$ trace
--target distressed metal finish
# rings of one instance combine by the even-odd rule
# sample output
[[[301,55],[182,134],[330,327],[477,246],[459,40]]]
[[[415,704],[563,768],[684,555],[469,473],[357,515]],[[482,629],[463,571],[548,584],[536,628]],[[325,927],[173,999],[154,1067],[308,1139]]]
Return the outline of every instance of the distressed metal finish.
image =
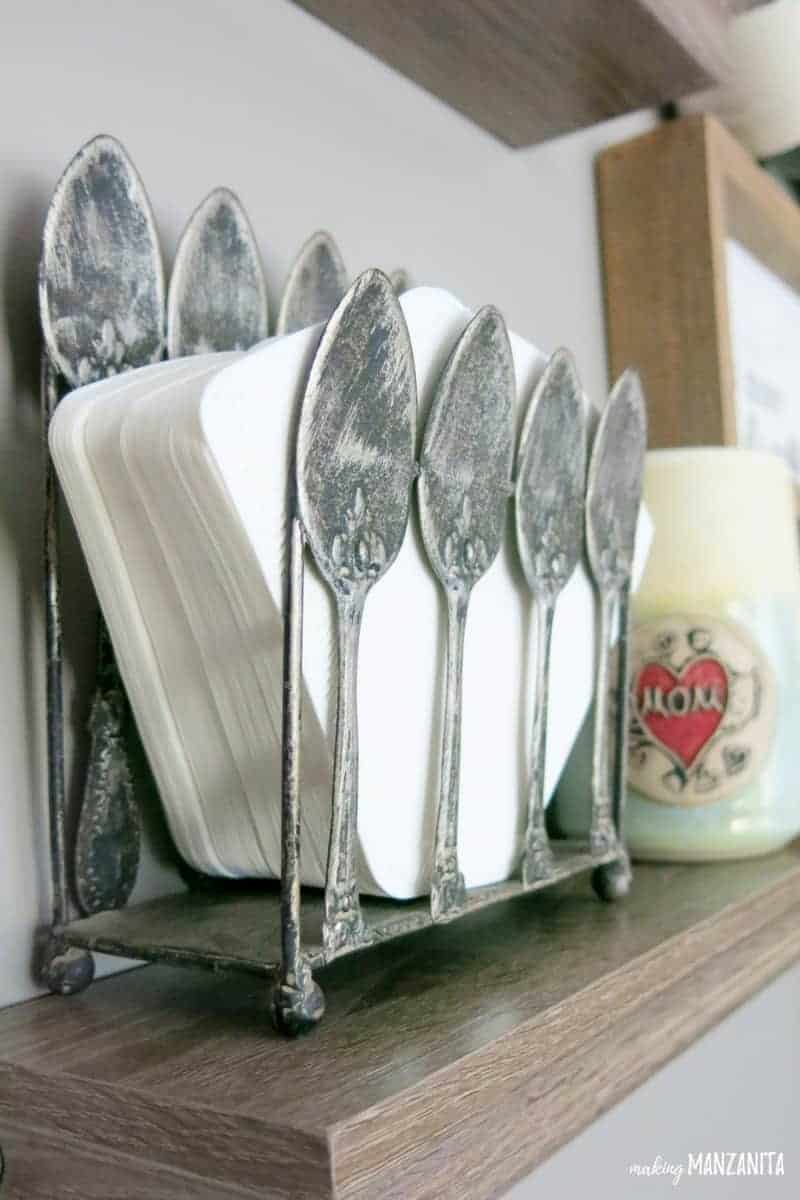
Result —
[[[167,313],[167,353],[170,358],[220,351],[246,350],[268,336],[269,317],[266,284],[256,241],[245,211],[235,194],[225,187],[211,192],[192,215],[181,237],[169,286]]]
[[[120,144],[103,134],[83,147],[68,166],[56,188],[45,222],[39,280],[40,313],[47,354],[52,366],[72,388],[160,358],[163,351],[164,285],[159,247],[151,210],[140,180]],[[125,903],[135,880],[141,830],[123,736],[128,709],[104,624],[101,619],[98,640],[99,681],[92,706],[90,761],[80,820],[76,856],[76,891],[86,912]],[[63,715],[51,694],[48,712],[51,754],[58,755]],[[50,805],[55,827],[63,820],[64,792],[55,779]],[[58,594],[48,586],[48,627],[58,625]],[[46,545],[56,545],[57,531],[52,523],[45,534]],[[54,881],[67,869],[54,870]]]
[[[56,188],[45,222],[39,280],[39,303],[45,343],[54,366],[72,388],[89,383],[128,368],[157,361],[163,353],[164,281],[155,223],[143,185],[120,143],[102,134],[85,145],[67,167]]]
[[[36,964],[38,980],[54,994],[65,996],[76,994],[85,989],[93,981],[95,970],[94,958],[87,948],[70,944],[65,935],[65,930],[53,930],[43,938],[38,949]]]
[[[471,590],[497,558],[505,528],[513,462],[513,415],[515,379],[511,350],[503,317],[494,307],[486,306],[473,318],[454,348],[437,387],[426,426],[422,449],[418,490],[422,536],[431,565],[445,592],[448,617],[445,699],[439,791],[430,905],[435,921],[453,918],[465,904],[465,882],[458,865],[458,816],[460,785],[462,680],[465,631]]]
[[[99,637],[98,644],[97,686],[93,699],[89,722],[92,750],[88,765],[84,801],[79,815],[75,851],[75,882],[78,899],[83,912],[90,913],[120,907],[126,902],[135,885],[139,859],[139,812],[134,795],[124,740],[126,727],[130,717],[128,705],[107,637]]]
[[[81,908],[86,913],[124,905],[132,892],[138,870],[141,830],[139,810],[134,791],[127,744],[127,727],[130,720],[129,705],[113,655],[109,634],[101,614],[98,620],[97,660],[109,664],[105,672],[98,672],[89,718],[90,749],[75,846],[75,889]]]
[[[591,843],[596,846],[612,846],[617,838],[612,813],[612,786],[610,772],[610,734],[608,706],[603,698],[608,694],[610,683],[610,655],[613,642],[615,616],[618,610],[618,593],[612,588],[603,588],[598,585],[600,608],[598,659],[596,683],[592,762],[592,817],[590,833]]]
[[[532,396],[523,427],[517,463],[516,502],[517,541],[524,572],[535,601],[537,633],[536,678],[526,839],[522,865],[523,883],[527,886],[551,874],[553,860],[545,825],[544,799],[550,642],[557,598],[576,568],[583,547],[584,495],[586,468],[587,412],[576,367],[569,352],[562,349],[553,353]]]
[[[302,634],[304,570],[303,566],[304,536],[300,518],[295,515],[291,521],[286,595],[284,602],[284,630],[282,744],[281,874],[280,921],[281,948],[280,973],[272,995],[271,1008],[273,1021],[278,1029],[291,1036],[307,1030],[320,1020],[324,1012],[324,996],[312,976],[310,966],[301,948],[300,833],[300,742],[302,707]]]
[[[45,554],[49,783],[53,893],[53,925],[39,946],[39,974],[52,991],[67,995],[83,989],[94,977],[93,951],[271,977],[273,1021],[284,1034],[299,1034],[319,1022],[326,1002],[312,972],[341,956],[593,869],[593,886],[606,901],[624,896],[632,878],[621,832],[625,781],[628,591],[645,444],[644,404],[637,376],[628,371],[618,383],[601,420],[589,474],[586,539],[600,598],[603,630],[598,665],[592,828],[588,842],[547,842],[543,800],[550,640],[556,601],[578,562],[583,536],[587,414],[574,364],[565,350],[551,358],[526,415],[517,463],[516,518],[519,555],[537,607],[538,654],[528,826],[521,878],[466,891],[457,860],[461,696],[465,622],[472,588],[489,568],[502,542],[512,463],[513,364],[503,319],[494,308],[481,309],[462,336],[441,377],[428,421],[421,455],[420,519],[427,554],[448,600],[448,648],[442,761],[431,895],[406,905],[358,895],[356,869],[358,784],[357,688],[359,631],[367,594],[396,558],[406,531],[415,466],[416,382],[411,348],[397,295],[409,285],[405,273],[364,272],[345,296],[346,274],[330,237],[319,233],[304,247],[290,275],[279,318],[279,333],[330,318],[314,360],[300,416],[284,610],[282,856],[281,887],[226,883],[121,910],[137,876],[139,827],[123,738],[129,712],[104,626],[98,644],[98,688],[92,708],[92,752],[76,846],[76,887],[86,918],[71,923],[67,874],[56,480],[49,458],[46,471]],[[165,293],[154,223],[141,185],[119,144],[103,136],[83,147],[60,181],[47,219],[40,277],[40,300],[47,350],[43,357],[42,397],[45,431],[63,390],[161,357]],[[219,188],[200,205],[183,234],[170,291],[168,341],[171,356],[248,347],[267,334],[267,293],[252,231],[235,196]],[[307,543],[334,596],[337,610],[339,673],[331,836],[324,896],[300,896],[300,757],[304,550]],[[619,629],[613,771],[608,744],[609,654],[615,622]]]
[[[65,931],[70,945],[138,959],[167,962],[177,966],[201,967],[218,972],[236,972],[260,978],[277,977],[278,986],[273,994],[273,1007],[282,996],[283,967],[281,961],[284,932],[280,895],[274,884],[224,881],[214,893],[182,893],[77,920]],[[501,901],[547,888],[552,884],[616,860],[614,851],[592,856],[585,841],[565,840],[553,842],[554,867],[551,876],[525,889],[518,878],[467,890],[463,914],[475,912]],[[362,899],[362,912],[370,947],[431,926],[433,922],[428,897],[400,904],[390,899],[367,896]],[[338,958],[360,949],[350,943],[332,952],[324,945],[325,904],[317,888],[303,891],[302,906],[304,952],[301,960],[304,971],[319,970]],[[275,1021],[284,1032],[295,1033],[308,1026]],[[301,989],[287,999],[292,1003],[305,992]],[[306,994],[310,1000],[317,994],[312,987]]]
[[[627,712],[628,604],[637,519],[640,505],[646,445],[646,411],[639,376],[630,369],[622,374],[612,391],[597,430],[590,465],[587,488],[586,527],[587,552],[600,599],[601,623],[596,684],[592,782],[592,817],[589,843],[597,853],[621,843],[625,785]],[[615,755],[612,781],[610,766],[609,722],[610,663],[616,618],[618,629],[618,673],[616,683],[616,709],[614,729]],[[622,894],[630,884],[630,868],[622,845],[617,865],[596,882],[600,893]]]
[[[339,676],[331,834],[326,883],[325,944],[329,951],[363,943],[367,935],[360,912],[356,875],[356,838],[358,782],[357,661],[362,612],[369,589],[385,574],[399,552],[407,525],[415,463],[416,382],[411,346],[403,314],[388,278],[377,269],[360,274],[329,322],[312,365],[299,423],[296,467],[298,512],[319,570],[334,593],[337,611]]]
[[[65,995],[79,992],[90,983],[94,974],[94,959],[84,948],[68,947],[62,932],[70,918],[65,821],[66,815],[60,585],[58,529],[59,491],[54,468],[50,456],[45,454],[45,494],[43,540],[46,659],[47,736],[48,796],[52,898],[51,928],[37,946],[35,962],[37,977],[54,993]],[[59,399],[59,386],[56,372],[44,350],[41,365],[41,394],[44,441],[46,447],[49,424]]]
[[[52,924],[58,929],[69,919],[69,901],[65,828],[66,805],[62,661],[62,644],[58,529],[59,525],[59,490],[55,471],[50,455],[45,455],[45,504],[43,533],[46,658],[48,791],[52,898]],[[41,398],[43,433],[46,447],[50,421],[59,399],[57,374],[44,351],[41,362]]]
[[[289,273],[282,298],[276,328],[276,335],[291,333],[329,319],[348,289],[348,276],[338,247],[329,233],[320,231],[311,236],[301,249]]]

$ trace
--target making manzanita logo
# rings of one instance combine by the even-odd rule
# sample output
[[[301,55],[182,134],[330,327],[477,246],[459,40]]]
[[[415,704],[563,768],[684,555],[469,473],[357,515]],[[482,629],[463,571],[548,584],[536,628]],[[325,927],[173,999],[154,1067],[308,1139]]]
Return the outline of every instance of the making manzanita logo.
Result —
[[[777,1177],[785,1175],[784,1153],[780,1151],[703,1151],[689,1154],[685,1162],[670,1162],[659,1155],[650,1163],[643,1164],[631,1163],[628,1169],[629,1175],[643,1178],[660,1177],[669,1178],[673,1186],[677,1186],[685,1176],[716,1177],[746,1176],[751,1177]]]

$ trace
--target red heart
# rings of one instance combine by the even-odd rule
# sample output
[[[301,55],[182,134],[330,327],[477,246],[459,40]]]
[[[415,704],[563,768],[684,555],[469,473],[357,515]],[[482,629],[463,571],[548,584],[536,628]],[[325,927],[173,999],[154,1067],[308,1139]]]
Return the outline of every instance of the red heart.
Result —
[[[639,720],[658,743],[688,768],[716,731],[724,715],[728,699],[728,676],[722,664],[715,659],[706,657],[693,660],[678,675],[671,669],[655,662],[645,663],[634,680],[633,691]]]

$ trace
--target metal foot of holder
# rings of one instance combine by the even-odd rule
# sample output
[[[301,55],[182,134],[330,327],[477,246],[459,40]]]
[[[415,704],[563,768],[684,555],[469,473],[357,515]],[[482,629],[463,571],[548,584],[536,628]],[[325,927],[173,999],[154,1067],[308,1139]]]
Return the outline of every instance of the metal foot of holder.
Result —
[[[288,1036],[297,1036],[310,1031],[321,1020],[325,1010],[325,1000],[322,990],[313,978],[310,967],[304,964],[298,977],[292,984],[283,980],[275,985],[271,998],[271,1012],[273,1023],[278,1032]]]
[[[593,889],[599,898],[607,902],[617,901],[625,897],[628,893],[632,884],[633,875],[628,855],[623,853],[619,858],[597,867],[593,870],[591,880]]]
[[[41,981],[53,994],[65,996],[77,994],[87,988],[94,978],[95,966],[93,955],[86,949],[69,945],[63,936],[51,931],[46,937],[41,945],[37,967],[37,973]]]

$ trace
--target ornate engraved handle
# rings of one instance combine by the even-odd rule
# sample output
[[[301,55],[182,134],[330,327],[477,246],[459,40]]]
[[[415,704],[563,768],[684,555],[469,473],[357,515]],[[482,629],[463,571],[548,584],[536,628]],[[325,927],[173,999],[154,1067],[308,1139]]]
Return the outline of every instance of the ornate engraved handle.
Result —
[[[615,748],[612,794],[612,816],[617,838],[620,842],[623,837],[624,813],[626,793],[626,775],[628,751],[629,697],[629,665],[630,583],[626,582],[620,590],[618,598],[618,646],[617,677],[615,684],[617,703],[614,738]]]
[[[366,934],[359,902],[356,873],[357,804],[358,788],[358,726],[357,703],[358,650],[366,587],[356,586],[351,591],[337,591],[337,613],[339,669],[331,832],[327,868],[323,943],[327,952],[339,952],[343,947],[363,944]]]
[[[75,855],[77,896],[84,912],[92,913],[124,906],[135,884],[140,853],[140,815],[134,792],[126,742],[129,708],[105,623],[99,618],[97,687],[93,698],[89,724],[91,739],[88,768],[78,826]]]
[[[431,910],[434,921],[454,915],[463,907],[465,900],[465,882],[458,866],[458,813],[460,785],[462,689],[464,642],[469,593],[462,585],[446,589],[448,612],[448,633],[445,706],[441,768],[440,793],[437,814],[433,873],[431,885]]]
[[[617,594],[613,587],[603,587],[600,591],[600,641],[598,654],[593,737],[592,782],[592,812],[590,832],[590,847],[593,853],[602,853],[613,847],[615,839],[612,817],[612,789],[609,754],[611,731],[609,711],[610,664],[612,649],[614,616],[617,606]]]
[[[536,683],[533,723],[531,769],[529,787],[528,822],[522,868],[523,884],[528,886],[548,876],[553,869],[553,858],[545,825],[544,787],[545,783],[547,719],[550,651],[556,599],[545,590],[538,596],[536,613],[537,635]]]

